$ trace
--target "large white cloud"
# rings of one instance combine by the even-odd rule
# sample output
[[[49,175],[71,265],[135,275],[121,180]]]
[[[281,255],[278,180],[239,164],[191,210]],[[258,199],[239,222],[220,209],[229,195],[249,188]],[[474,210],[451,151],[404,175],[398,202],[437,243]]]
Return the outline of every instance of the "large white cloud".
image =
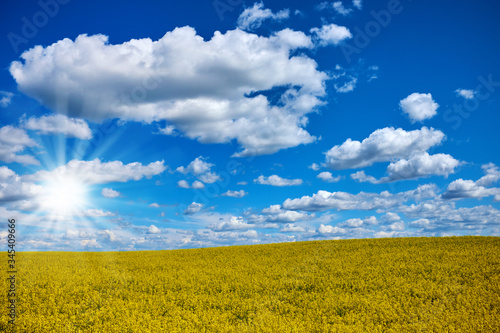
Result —
[[[455,172],[455,168],[461,163],[448,154],[438,154],[430,155],[426,152],[412,156],[409,160],[402,159],[389,165],[387,169],[388,176],[377,179],[371,176],[365,175],[364,171],[359,171],[351,175],[351,178],[359,181],[360,182],[368,182],[376,184],[392,182],[409,179],[415,179],[434,175],[447,176]]]
[[[8,125],[0,128],[0,160],[9,163],[17,162],[22,164],[39,165],[39,161],[30,155],[18,155],[27,148],[36,147],[37,143],[32,139],[28,135],[23,129],[16,128]]]
[[[23,176],[27,181],[48,181],[56,179],[72,178],[77,179],[81,182],[87,184],[103,184],[117,182],[127,182],[131,180],[137,181],[145,177],[150,178],[161,173],[167,169],[163,161],[152,162],[148,165],[143,165],[138,162],[124,164],[120,161],[102,162],[98,158],[91,161],[72,160],[65,165],[58,167],[51,171],[47,171],[43,170],[31,175]]]
[[[223,34],[216,31],[212,39],[206,41],[190,27],[181,27],[167,33],[157,41],[146,38],[115,45],[109,44],[107,35],[79,35],[75,41],[65,39],[46,47],[37,46],[21,55],[22,60],[11,63],[10,71],[22,92],[36,99],[55,112],[75,117],[96,121],[113,118],[131,121],[167,123],[164,133],[174,134],[179,133],[203,143],[225,143],[236,140],[243,149],[234,156],[270,154],[282,149],[313,142],[315,138],[304,129],[307,123],[306,115],[323,103],[320,99],[325,93],[326,74],[317,70],[317,62],[303,54],[290,56],[290,52],[299,48],[312,47],[311,40],[304,33],[285,29],[269,37],[263,37],[237,29]],[[278,104],[270,103],[264,92],[278,94]]]
[[[441,131],[431,128],[423,127],[419,130],[407,131],[400,128],[396,129],[389,127],[374,131],[370,136],[362,141],[354,141],[349,138],[341,145],[337,145],[330,149],[326,154],[325,166],[334,169],[343,169],[360,168],[372,165],[377,162],[384,162],[397,160],[410,157],[416,154],[425,152],[430,148],[441,143],[445,136]]]
[[[278,21],[286,19],[289,17],[289,10],[287,9],[282,10],[276,13],[274,13],[269,9],[264,8],[264,4],[262,2],[258,3],[254,3],[253,7],[246,8],[239,17],[237,23],[238,23],[238,27],[244,30],[253,30],[259,28],[265,20],[273,20]]]
[[[63,134],[69,137],[75,137],[84,140],[88,140],[92,138],[92,133],[87,123],[83,119],[70,118],[60,114],[55,115],[48,115],[37,118],[36,117],[32,117],[23,122],[24,127],[30,130],[35,130],[42,134]]]
[[[427,119],[431,118],[437,114],[437,109],[439,106],[433,99],[430,93],[426,94],[418,93],[413,93],[400,101],[400,106],[404,113],[406,113],[410,119],[412,123],[421,122]]]

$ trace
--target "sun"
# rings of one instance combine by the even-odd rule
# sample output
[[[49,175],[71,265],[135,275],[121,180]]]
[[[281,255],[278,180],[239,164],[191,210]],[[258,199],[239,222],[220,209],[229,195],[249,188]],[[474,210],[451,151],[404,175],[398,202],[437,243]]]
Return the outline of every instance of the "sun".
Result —
[[[78,214],[84,210],[87,203],[87,193],[88,191],[87,186],[80,181],[75,177],[61,176],[46,182],[43,186],[45,190],[42,207],[48,212],[54,215],[59,215],[66,216]]]

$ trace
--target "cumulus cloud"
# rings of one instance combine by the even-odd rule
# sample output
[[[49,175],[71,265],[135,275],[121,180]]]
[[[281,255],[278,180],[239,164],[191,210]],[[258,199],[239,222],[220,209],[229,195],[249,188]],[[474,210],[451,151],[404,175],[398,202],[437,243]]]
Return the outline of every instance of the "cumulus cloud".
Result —
[[[440,154],[430,155],[426,152],[412,156],[409,160],[402,159],[389,165],[387,169],[388,176],[377,179],[374,177],[366,175],[363,170],[350,175],[351,178],[360,182],[368,182],[375,184],[386,183],[410,179],[414,179],[436,175],[447,177],[451,174],[455,172],[455,168],[461,163],[448,154]]]
[[[353,194],[345,192],[330,192],[321,190],[311,196],[304,196],[300,198],[292,199],[286,199],[282,205],[282,209],[291,210],[316,211],[321,211],[333,209],[340,210],[364,210],[385,209],[398,206],[409,200],[419,201],[425,198],[432,198],[436,197],[436,185],[420,185],[417,189],[393,194],[387,191],[379,193],[371,193],[361,192],[357,194]]]
[[[36,130],[40,134],[62,134],[66,136],[78,138],[82,140],[88,140],[92,138],[92,133],[86,121],[75,118],[70,118],[61,114],[55,115],[48,115],[37,118],[36,117],[32,117],[23,122],[24,127],[30,130]]]
[[[436,111],[439,106],[433,99],[430,93],[426,94],[420,93],[413,93],[401,101],[399,104],[404,113],[406,113],[410,119],[411,123],[420,122],[429,119],[436,115],[437,113]]]
[[[149,205],[149,207],[156,208],[160,208],[160,205],[157,203],[153,203]]]
[[[262,175],[261,175],[256,179],[254,179],[254,183],[265,185],[278,186],[276,187],[290,186],[294,186],[301,185],[303,181],[301,180],[303,179],[289,179],[281,178],[280,176],[276,175],[272,175],[268,177],[266,177]]]
[[[200,156],[194,160],[186,167],[181,166],[175,170],[179,172],[185,174],[192,174],[202,181],[202,182],[207,184],[214,183],[219,180],[221,180],[220,176],[216,174],[211,172],[211,168],[215,165],[210,163],[206,162],[204,157]],[[195,183],[197,184],[193,183],[193,188],[201,188],[205,186],[200,186],[199,182]],[[183,183],[181,187],[190,188],[185,186],[186,183]]]
[[[203,204],[194,202],[188,206],[184,212],[185,215],[191,215],[201,211]]]
[[[12,97],[14,96],[13,93],[4,91],[0,91],[0,107],[7,107],[11,102]]]
[[[347,233],[347,230],[336,226],[326,225],[321,224],[317,231],[319,234],[328,236],[331,235],[343,235]]]
[[[500,170],[495,164],[491,163],[488,164],[484,165],[483,164],[482,168],[485,174],[485,176],[484,176],[477,181],[476,184],[480,186],[488,186],[496,182],[500,179]]]
[[[161,232],[161,230],[157,227],[155,225],[151,225],[148,229],[148,234],[160,234]]]
[[[237,191],[233,191],[229,190],[226,192],[221,194],[221,196],[232,197],[237,198],[241,198],[249,194],[243,190]]]
[[[312,47],[311,39],[301,32],[285,29],[266,38],[237,29],[223,33],[217,32],[207,42],[190,27],[181,27],[167,33],[156,42],[148,38],[132,40],[112,46],[105,35],[79,35],[75,41],[64,39],[45,47],[37,46],[21,54],[22,60],[13,62],[9,71],[18,84],[18,89],[57,113],[93,121],[118,118],[125,121],[165,124],[168,129],[165,134],[182,135],[203,143],[227,143],[236,140],[242,150],[233,155],[239,157],[274,153],[282,149],[310,143],[317,140],[304,129],[307,122],[306,115],[322,105],[327,75],[317,70],[317,63],[306,55],[293,53],[297,48]],[[282,87],[286,88],[276,103],[270,101],[265,95],[265,91],[273,91]]]
[[[65,165],[58,167],[51,171],[39,171],[32,175],[24,176],[27,181],[44,181],[69,177],[77,179],[81,182],[87,184],[103,184],[117,182],[127,182],[131,180],[137,181],[145,177],[150,178],[161,173],[166,170],[166,166],[164,165],[164,161],[153,162],[148,165],[143,165],[138,162],[129,163],[124,165],[121,161],[101,162],[99,158],[91,161],[72,160]]]
[[[441,131],[431,128],[423,127],[419,130],[407,131],[400,128],[396,129],[391,127],[377,130],[361,142],[348,139],[341,145],[337,145],[330,149],[326,154],[326,160],[324,165],[333,169],[349,169],[366,167],[378,162],[386,162],[410,157],[418,153],[422,153],[426,151],[430,148],[441,143],[445,136]]]
[[[460,178],[456,180],[449,184],[446,191],[442,196],[445,199],[452,199],[475,198],[480,199],[484,197],[500,195],[500,188],[487,188],[483,186],[477,185],[477,183],[471,180],[464,180]]]
[[[357,9],[361,10],[362,8],[362,0],[353,0],[353,4]]]
[[[326,182],[332,183],[337,182],[341,180],[341,176],[333,177],[332,173],[327,171],[323,172],[317,175],[317,179],[318,178]]]
[[[5,126],[0,129],[0,160],[9,163],[17,162],[26,165],[40,165],[39,161],[30,155],[18,155],[27,148],[36,147],[37,143],[29,137],[27,133],[22,129],[17,128],[10,126]]]
[[[115,198],[120,196],[120,192],[114,190],[110,188],[104,188],[101,192],[102,195],[107,198]]]
[[[280,21],[289,18],[289,14],[290,14],[288,9],[281,10],[277,13],[273,13],[270,9],[265,9],[264,5],[261,1],[260,3],[254,3],[253,7],[246,8],[239,17],[237,23],[239,28],[245,30],[254,30],[260,27],[265,20],[269,20]]]
[[[346,27],[337,25],[332,23],[333,24],[326,24],[319,28],[312,28],[310,31],[313,35],[317,43],[321,46],[336,45],[340,44],[344,40],[352,38],[352,34],[350,32]]]
[[[458,89],[454,92],[458,95],[456,96],[460,96],[466,99],[473,99],[476,93],[474,90],[464,89]]]
[[[491,163],[482,166],[482,170],[486,174],[477,181],[470,180],[458,179],[449,184],[447,190],[442,196],[445,199],[454,199],[475,198],[480,199],[484,197],[494,196],[494,201],[498,201],[497,199],[500,195],[500,188],[491,188],[485,187],[497,182],[500,178],[500,170],[495,164]]]

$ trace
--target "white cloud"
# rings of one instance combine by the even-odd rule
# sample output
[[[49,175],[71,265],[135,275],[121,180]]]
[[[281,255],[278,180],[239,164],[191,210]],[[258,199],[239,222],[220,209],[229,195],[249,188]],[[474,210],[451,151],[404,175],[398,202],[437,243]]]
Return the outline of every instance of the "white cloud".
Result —
[[[12,97],[14,96],[13,93],[4,91],[0,91],[0,107],[7,107],[11,102]]]
[[[21,54],[22,60],[11,63],[10,72],[18,84],[18,89],[57,113],[93,121],[118,118],[122,120],[164,124],[169,128],[168,132],[180,134],[203,143],[227,143],[236,140],[242,150],[233,155],[239,157],[274,153],[282,149],[310,143],[317,140],[304,129],[307,124],[307,115],[324,103],[326,74],[317,70],[318,64],[306,55],[290,53],[298,48],[312,47],[311,39],[303,33],[286,29],[268,37],[260,36],[237,29],[223,33],[217,32],[207,42],[190,27],[182,27],[166,33],[160,40],[136,39],[116,45],[109,44],[108,37],[101,35],[79,35],[75,41],[65,39],[46,47],[37,46]],[[272,102],[260,92],[270,91],[279,87],[287,87],[278,102]]]
[[[120,196],[120,192],[114,190],[110,188],[104,188],[101,192],[102,195],[107,198],[115,198]]]
[[[490,164],[483,165],[482,168],[485,173],[485,176],[484,176],[477,181],[476,182],[477,185],[482,186],[488,186],[496,182],[500,179],[500,171],[498,167],[494,164],[492,163],[488,163]]]
[[[248,185],[248,182],[244,181],[240,181],[242,182],[238,182],[237,185],[239,185],[243,186]]]
[[[188,189],[192,188],[193,189],[201,189],[205,187],[205,186],[202,182],[195,180],[192,184],[191,186],[186,180],[181,180],[177,182],[178,187]]]
[[[135,162],[124,165],[121,161],[115,161],[103,163],[98,158],[91,161],[72,160],[65,165],[58,167],[51,171],[39,171],[32,175],[25,176],[25,179],[31,181],[41,181],[57,179],[68,177],[74,178],[85,184],[103,184],[117,182],[127,182],[131,180],[137,181],[145,177],[148,178],[162,173],[166,168],[163,161],[154,162],[143,166],[140,162]]]
[[[0,160],[9,163],[17,162],[22,164],[39,165],[39,161],[30,155],[18,155],[27,148],[36,147],[37,143],[29,137],[27,133],[22,129],[17,128],[10,126],[5,126],[0,129]]]
[[[157,227],[155,225],[151,225],[148,229],[148,234],[161,234],[161,230]]]
[[[261,175],[256,179],[254,179],[254,183],[265,185],[278,186],[278,187],[289,186],[294,186],[301,185],[303,181],[301,180],[303,179],[288,179],[282,178],[277,175],[272,175],[268,177],[266,177],[262,175]]]
[[[369,182],[373,184],[378,184],[410,179],[414,179],[436,175],[447,177],[451,174],[455,172],[455,168],[461,163],[448,154],[441,154],[429,155],[426,151],[412,156],[409,160],[402,159],[389,165],[387,169],[388,176],[378,179],[367,175],[362,171],[351,174],[351,178],[360,182]]]
[[[241,198],[249,194],[243,190],[238,191],[234,191],[228,190],[228,191],[220,195],[222,196],[238,198]]]
[[[312,28],[310,31],[319,44],[321,46],[336,45],[340,44],[344,40],[352,38],[352,34],[350,32],[346,27],[337,25],[332,23],[333,24],[324,25],[320,28]]]
[[[280,21],[289,18],[289,10],[287,9],[282,10],[274,14],[270,9],[264,9],[264,5],[261,1],[260,3],[254,3],[253,7],[246,8],[239,17],[237,23],[239,28],[245,30],[253,30],[258,28],[262,25],[263,21],[270,19],[276,21]]]
[[[339,224],[338,223],[338,227],[345,228],[360,228],[364,227],[371,226],[378,224],[376,217],[372,216],[371,217],[364,219],[359,218],[355,218],[349,219]]]
[[[159,204],[155,202],[155,203],[150,204],[149,207],[156,208],[160,208],[160,205]]]
[[[341,1],[337,1],[332,4],[332,5],[334,9],[337,13],[345,16],[352,12],[352,9],[345,8]]]
[[[320,170],[320,166],[318,164],[314,163],[307,168],[309,168],[315,171],[316,171]]]
[[[186,174],[190,173],[194,175],[199,175],[205,173],[210,172],[211,168],[214,164],[209,163],[205,161],[203,156],[199,156],[194,160],[186,167],[181,166],[176,169],[176,171]]]
[[[24,200],[32,198],[43,192],[43,188],[39,185],[22,181],[21,177],[16,174],[15,172],[4,166],[0,166],[0,203],[5,202],[11,202]]]
[[[324,235],[342,235],[347,233],[347,230],[340,228],[336,226],[326,225],[321,224],[317,231],[318,231],[319,234]]]
[[[500,195],[500,188],[487,188],[483,186],[477,185],[475,181],[469,180],[464,180],[460,178],[456,180],[449,184],[447,189],[445,193],[443,194],[443,198],[448,199],[476,198],[480,199],[484,197]]]
[[[357,194],[353,194],[344,192],[330,192],[321,190],[311,196],[304,196],[300,198],[292,199],[286,199],[282,205],[283,209],[289,210],[320,211],[333,209],[340,210],[363,210],[386,209],[397,206],[409,200],[419,201],[425,198],[432,198],[436,197],[436,185],[420,185],[417,189],[393,194],[387,191],[379,193],[371,193],[361,192]]]
[[[361,10],[362,8],[362,0],[353,0],[353,4],[357,9]]]
[[[211,168],[215,165],[204,161],[206,160],[201,155],[194,160],[186,167],[181,166],[175,170],[184,174],[189,174],[189,173],[194,175],[204,183],[210,184],[215,182],[221,180],[220,176],[216,174],[211,172]],[[199,181],[193,182],[193,188],[203,188],[205,185],[201,186]],[[186,183],[179,187],[189,188],[190,187],[185,187]]]
[[[333,177],[331,173],[332,172],[324,171],[326,172],[322,172],[316,176],[318,178],[326,182],[332,183],[340,181],[341,177],[342,176]]]
[[[455,91],[457,95],[462,97],[466,99],[473,99],[476,93],[474,90],[464,89],[458,89]]]
[[[432,95],[430,93],[426,94],[420,93],[413,93],[401,101],[399,104],[404,113],[408,115],[412,123],[419,122],[429,119],[437,114],[436,110],[440,106],[432,99]]]
[[[304,232],[306,231],[305,228],[304,228],[300,226],[296,226],[296,225],[292,223],[288,223],[279,230],[282,232]]]
[[[353,91],[356,86],[357,80],[357,78],[355,77],[349,76],[345,76],[349,79],[343,83],[344,84],[340,85],[336,83],[334,85],[335,90],[339,93],[345,93]]]
[[[250,229],[256,225],[250,225],[245,222],[240,218],[235,216],[231,216],[229,220],[230,221],[223,221],[209,225],[208,228],[214,231],[222,231],[241,230]]]
[[[341,145],[336,145],[327,152],[325,166],[335,169],[344,169],[359,168],[369,166],[377,162],[385,162],[405,158],[409,158],[415,154],[425,152],[430,148],[441,143],[445,136],[441,131],[431,128],[423,127],[419,130],[407,131],[390,127],[377,130],[361,142],[348,139]]]
[[[185,215],[191,215],[201,211],[203,204],[198,203],[194,202],[188,206],[184,212]]]
[[[37,118],[35,117],[31,117],[23,122],[24,127],[30,130],[36,130],[40,134],[62,134],[68,137],[75,137],[84,140],[90,140],[92,137],[92,133],[86,121],[75,118],[70,118],[61,114],[55,115],[48,115]]]

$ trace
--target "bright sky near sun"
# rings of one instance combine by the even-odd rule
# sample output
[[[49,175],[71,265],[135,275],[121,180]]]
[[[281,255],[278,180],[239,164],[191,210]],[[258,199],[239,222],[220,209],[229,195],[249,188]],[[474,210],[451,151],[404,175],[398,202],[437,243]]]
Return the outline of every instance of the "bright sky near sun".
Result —
[[[325,239],[457,235],[500,235],[500,4],[496,1],[290,1],[257,2],[236,0],[170,1],[23,0],[3,2],[0,17],[0,215],[4,228],[8,218],[16,218],[19,250],[55,251],[168,249]],[[1,242],[7,238],[6,228],[0,232]]]

